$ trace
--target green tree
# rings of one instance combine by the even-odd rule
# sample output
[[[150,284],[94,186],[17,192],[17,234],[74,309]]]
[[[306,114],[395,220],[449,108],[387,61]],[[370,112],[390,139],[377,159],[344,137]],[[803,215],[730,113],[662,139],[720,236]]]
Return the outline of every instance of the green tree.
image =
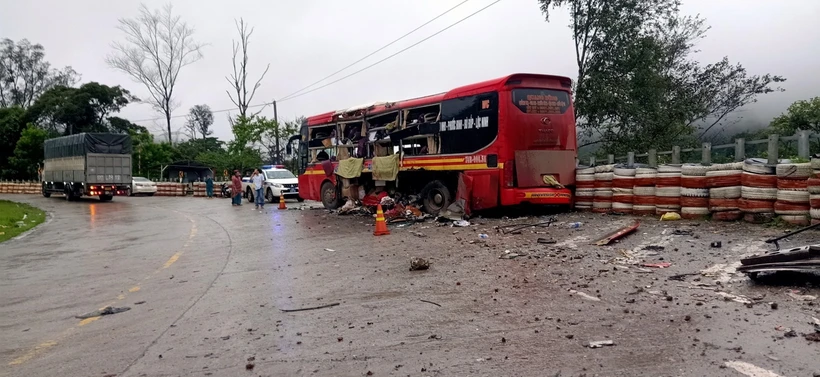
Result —
[[[263,162],[258,151],[252,148],[245,148],[240,149],[213,151],[200,154],[196,160],[214,169],[217,174],[221,174],[225,170],[231,171],[236,170],[244,171],[245,170],[259,167]]]
[[[108,117],[113,113],[118,112],[129,103],[136,100],[128,91],[118,86],[111,87],[94,82],[84,84],[78,88],[59,86],[50,89],[41,95],[33,105],[27,110],[27,120],[36,123],[47,130],[68,135],[83,132],[105,132],[112,131]]]
[[[173,161],[174,157],[177,153],[175,147],[169,143],[156,143],[152,134],[147,131],[136,131],[132,130],[130,133],[132,138],[133,149],[132,160],[133,171],[135,176],[141,176],[154,179],[163,177],[161,176],[162,168]]]
[[[694,143],[723,122],[730,113],[756,100],[758,95],[780,90],[772,85],[785,79],[771,75],[749,75],[741,65],[733,65],[725,58],[716,63],[703,65],[693,59],[696,41],[704,37],[708,28],[703,20],[697,17],[684,17],[679,14],[679,0],[538,0],[546,17],[556,7],[569,7],[578,67],[575,97],[576,120],[588,144],[603,143],[602,152],[621,154],[627,151],[644,151],[650,148],[666,149],[676,144]]]
[[[815,132],[820,132],[820,97],[815,97],[808,100],[799,100],[790,105],[786,112],[775,118],[770,125],[776,132],[782,135],[793,135],[799,130],[807,130]]]
[[[0,171],[0,177],[9,178],[12,172],[9,168],[9,158],[13,156],[14,151],[21,134],[26,125],[25,120],[25,110],[19,107],[12,107],[8,108],[0,108]]]
[[[199,155],[210,152],[219,152],[224,151],[224,143],[218,139],[213,137],[206,137],[208,138],[196,139],[192,139],[175,145],[175,153],[174,160],[196,160]]]
[[[189,111],[189,113],[186,119],[185,127],[191,139],[196,139],[198,134],[203,138],[210,136],[213,132],[211,128],[214,122],[213,113],[208,105],[194,105]]]
[[[109,125],[109,131],[115,133],[129,134],[133,132],[140,133],[150,133],[146,127],[140,126],[125,119],[118,117],[112,116],[107,118]]]
[[[51,88],[59,85],[66,86],[73,86],[79,79],[79,75],[70,67],[66,67],[62,70],[53,69],[45,59],[45,52],[43,46],[39,44],[31,44],[28,40],[24,39],[16,43],[10,39],[2,39],[0,43],[0,107],[9,107],[16,106],[24,108],[31,106],[38,97]]]
[[[48,132],[39,128],[30,123],[22,132],[14,150],[13,156],[9,160],[9,164],[15,172],[14,177],[21,179],[32,179],[37,177],[37,169],[43,161],[44,157],[43,143],[50,136]]]

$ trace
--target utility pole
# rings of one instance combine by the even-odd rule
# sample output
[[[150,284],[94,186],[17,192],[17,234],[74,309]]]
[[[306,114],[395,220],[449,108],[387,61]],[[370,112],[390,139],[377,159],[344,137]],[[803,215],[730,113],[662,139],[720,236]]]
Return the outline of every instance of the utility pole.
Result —
[[[281,164],[280,149],[280,142],[278,117],[277,106],[276,100],[273,100],[273,106],[275,127],[275,159],[274,164]]]

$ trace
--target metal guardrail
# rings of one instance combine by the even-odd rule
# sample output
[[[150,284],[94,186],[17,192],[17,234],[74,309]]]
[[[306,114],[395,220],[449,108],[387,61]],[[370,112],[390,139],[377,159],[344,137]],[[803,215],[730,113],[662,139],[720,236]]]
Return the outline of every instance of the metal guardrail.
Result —
[[[681,153],[701,152],[701,163],[705,165],[711,164],[712,150],[734,149],[734,159],[739,162],[746,159],[746,146],[768,144],[767,155],[768,164],[777,164],[780,142],[797,142],[798,158],[810,159],[810,152],[809,148],[811,140],[820,140],[820,135],[813,134],[809,131],[799,131],[796,135],[783,137],[776,134],[769,135],[768,139],[764,139],[748,141],[742,138],[735,139],[735,143],[715,145],[705,141],[700,148],[688,148],[682,149],[675,145],[671,151],[659,151],[652,149],[645,153],[638,154],[629,151],[626,156],[616,157],[612,154],[608,155],[607,163],[612,164],[622,161],[630,165],[634,164],[636,158],[646,158],[649,166],[657,167],[658,156],[671,155],[670,164],[681,164]],[[589,162],[590,166],[595,166],[597,162],[595,156],[591,156]]]

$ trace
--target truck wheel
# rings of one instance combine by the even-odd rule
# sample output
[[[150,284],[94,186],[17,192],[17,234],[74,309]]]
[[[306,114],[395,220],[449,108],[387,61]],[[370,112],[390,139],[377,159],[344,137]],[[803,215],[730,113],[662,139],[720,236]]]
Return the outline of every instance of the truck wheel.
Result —
[[[300,196],[298,196],[297,199],[298,202],[301,203],[305,201],[305,199]]]
[[[48,198],[52,197],[51,196],[51,192],[47,191],[46,185],[44,183],[42,186],[42,193],[43,197]]]
[[[338,190],[334,184],[329,181],[327,181],[322,184],[321,189],[321,194],[322,202],[325,208],[329,210],[334,210],[340,206],[340,194]]]
[[[73,188],[67,187],[63,190],[65,190],[65,197],[67,201],[74,201],[76,198],[72,189]]]
[[[249,188],[246,192],[246,197],[248,202],[250,203],[254,203],[254,195],[253,193]]]
[[[100,196],[99,197],[100,201],[107,202],[107,201],[111,201],[113,198],[113,196],[111,195],[102,195]]]
[[[429,183],[423,188],[421,194],[423,202],[424,211],[434,216],[438,214],[449,206],[451,202],[451,195],[449,189],[440,181],[436,180]]]

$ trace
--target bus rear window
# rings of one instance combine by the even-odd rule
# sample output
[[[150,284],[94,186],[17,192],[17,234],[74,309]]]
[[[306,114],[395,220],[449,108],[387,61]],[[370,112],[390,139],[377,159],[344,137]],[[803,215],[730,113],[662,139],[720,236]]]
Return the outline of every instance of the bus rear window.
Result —
[[[512,90],[512,100],[514,105],[522,112],[528,114],[564,114],[569,108],[570,101],[568,92],[559,90],[545,89],[519,88]]]

